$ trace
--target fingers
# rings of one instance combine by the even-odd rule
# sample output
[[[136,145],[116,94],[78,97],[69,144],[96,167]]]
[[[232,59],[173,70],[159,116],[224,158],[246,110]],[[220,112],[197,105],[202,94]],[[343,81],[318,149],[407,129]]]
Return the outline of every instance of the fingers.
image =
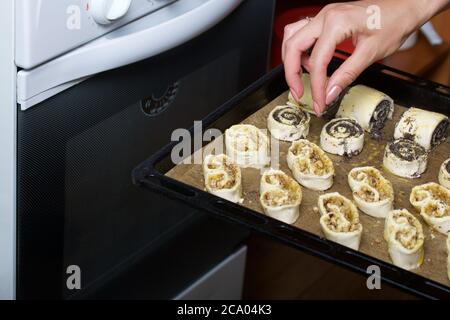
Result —
[[[351,34],[345,24],[339,19],[326,19],[324,25],[322,33],[315,45],[309,62],[310,66],[311,87],[313,100],[313,108],[317,115],[319,115],[324,111],[327,104],[327,96],[326,91],[328,83],[327,72],[328,66],[334,55],[337,44],[338,44],[345,40]]]
[[[314,20],[312,20],[300,29],[285,42],[284,60],[286,80],[296,101],[303,95],[303,88],[300,76],[301,74],[302,56],[309,48],[313,46],[320,33],[321,25]]]
[[[301,62],[302,66],[310,73],[311,67],[310,59],[310,55],[306,52],[305,51],[302,55]]]
[[[304,19],[292,24],[286,25],[284,29],[284,34],[282,46],[282,57],[283,63],[285,60],[286,44],[291,37],[297,32],[304,27],[309,23],[309,19]],[[294,86],[297,89],[291,89],[291,93],[296,101],[298,101],[303,94],[303,87],[300,80],[300,82],[301,83],[295,83]],[[301,79],[301,66],[300,69],[297,75],[299,79]],[[293,81],[296,82],[295,78]]]
[[[287,40],[288,40],[297,32],[309,23],[309,19],[302,19],[295,23],[289,24],[285,26],[282,47],[282,58],[284,62],[285,52],[285,48]]]
[[[348,86],[369,66],[375,61],[375,52],[369,42],[363,42],[358,44],[354,52],[333,74],[329,80],[326,90],[327,94],[326,99],[326,104],[329,104],[335,100],[342,91],[342,90]]]

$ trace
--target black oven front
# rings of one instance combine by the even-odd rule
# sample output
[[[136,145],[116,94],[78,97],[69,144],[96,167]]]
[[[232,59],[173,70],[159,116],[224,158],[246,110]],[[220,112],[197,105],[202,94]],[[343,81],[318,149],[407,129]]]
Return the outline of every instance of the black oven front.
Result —
[[[172,298],[184,288],[235,249],[246,237],[248,232],[156,195],[151,195],[132,185],[131,172],[136,165],[170,140],[173,129],[191,127],[194,120],[202,118],[266,72],[271,38],[274,1],[247,0],[234,12],[211,30],[181,46],[147,60],[97,75],[25,111],[18,111],[18,176],[17,299],[66,298]],[[79,288],[70,285],[70,277],[75,269],[81,273],[81,284]]]

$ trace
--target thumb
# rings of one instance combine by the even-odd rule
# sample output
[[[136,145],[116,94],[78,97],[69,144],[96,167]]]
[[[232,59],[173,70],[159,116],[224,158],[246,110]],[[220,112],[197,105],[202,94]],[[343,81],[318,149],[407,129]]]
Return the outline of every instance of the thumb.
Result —
[[[339,95],[343,90],[356,80],[357,77],[368,67],[375,61],[374,52],[369,49],[369,46],[362,45],[357,47],[353,54],[336,70],[330,78],[327,85],[326,94],[326,105],[331,104]]]

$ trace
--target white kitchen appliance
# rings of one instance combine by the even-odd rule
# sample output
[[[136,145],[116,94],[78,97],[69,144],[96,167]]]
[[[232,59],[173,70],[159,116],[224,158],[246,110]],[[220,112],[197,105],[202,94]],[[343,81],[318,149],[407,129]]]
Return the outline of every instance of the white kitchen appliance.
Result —
[[[178,252],[169,245],[203,242],[191,231],[200,224],[211,225],[209,217],[148,197],[131,185],[130,170],[146,156],[168,141],[172,128],[190,126],[197,117],[203,117],[267,71],[274,1],[212,0],[1,0],[0,5],[0,216],[0,298],[75,298],[87,295],[106,297],[116,292],[126,295],[123,283],[133,283],[127,270],[154,270],[142,264],[148,259],[156,270],[143,273],[152,277],[137,297],[172,297],[189,296],[187,288],[217,265],[235,255],[247,233],[232,227],[224,238],[195,262],[185,259],[188,272],[182,271],[179,280],[161,291],[154,278],[170,283],[169,265],[155,267],[155,260],[171,265],[165,252]],[[69,288],[66,279],[78,267],[84,272],[83,288]],[[245,261],[241,248],[238,261]],[[194,107],[188,112],[184,102]]]

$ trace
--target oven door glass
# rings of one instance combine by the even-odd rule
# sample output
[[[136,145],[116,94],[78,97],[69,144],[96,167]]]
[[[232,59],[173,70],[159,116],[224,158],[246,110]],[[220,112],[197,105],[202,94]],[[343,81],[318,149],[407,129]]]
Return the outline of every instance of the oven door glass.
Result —
[[[153,298],[171,298],[236,247],[246,234],[241,230],[212,220],[203,214],[171,202],[157,195],[150,195],[131,184],[131,172],[134,167],[171,139],[173,129],[191,127],[194,120],[201,119],[256,79],[266,72],[271,35],[273,2],[244,1],[236,11],[214,28],[197,38],[173,50],[139,63],[97,75],[25,111],[18,111],[18,298],[72,298],[90,296],[113,297],[115,288],[122,297]],[[137,270],[133,278],[124,278],[128,271],[146,260],[145,284],[137,279]],[[139,295],[124,288],[123,282],[134,283],[139,289]],[[122,284],[116,284],[116,279],[122,279]],[[104,288],[111,288],[106,294]]]

